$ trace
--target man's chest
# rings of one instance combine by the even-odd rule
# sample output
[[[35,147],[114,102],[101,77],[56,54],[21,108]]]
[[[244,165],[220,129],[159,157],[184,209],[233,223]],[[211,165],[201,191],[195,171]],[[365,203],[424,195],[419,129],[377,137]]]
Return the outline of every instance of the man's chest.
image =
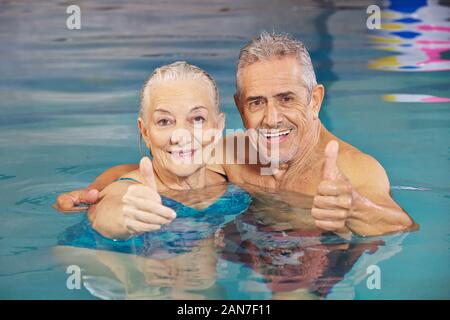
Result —
[[[226,171],[229,181],[238,184],[247,184],[259,187],[297,192],[309,195],[315,195],[318,187],[321,181],[320,170],[314,167],[307,170],[301,173],[287,172],[281,176],[263,174],[259,168],[246,165],[235,165],[233,166],[229,166]]]

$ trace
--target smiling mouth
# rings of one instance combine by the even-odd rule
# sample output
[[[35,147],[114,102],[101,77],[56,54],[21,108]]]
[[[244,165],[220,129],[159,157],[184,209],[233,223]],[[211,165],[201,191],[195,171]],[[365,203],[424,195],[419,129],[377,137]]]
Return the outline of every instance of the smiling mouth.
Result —
[[[275,130],[277,131],[262,130],[261,135],[266,139],[267,143],[271,144],[274,143],[280,143],[286,140],[289,135],[292,131],[292,129],[288,129],[284,130]]]
[[[176,150],[168,151],[169,155],[170,153],[172,157],[176,159],[188,159],[193,158],[194,155],[196,151],[196,149],[191,149],[187,150]]]

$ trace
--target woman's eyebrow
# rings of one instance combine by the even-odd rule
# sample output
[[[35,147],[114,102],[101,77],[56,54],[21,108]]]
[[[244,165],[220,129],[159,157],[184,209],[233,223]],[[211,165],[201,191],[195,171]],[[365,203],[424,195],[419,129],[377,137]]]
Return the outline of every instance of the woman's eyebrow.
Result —
[[[171,112],[162,108],[157,108],[156,107],[155,112],[157,111],[165,113],[169,113],[170,115]]]
[[[206,107],[202,106],[196,106],[190,110],[190,112],[195,111],[201,109],[205,109],[207,112],[208,110]]]

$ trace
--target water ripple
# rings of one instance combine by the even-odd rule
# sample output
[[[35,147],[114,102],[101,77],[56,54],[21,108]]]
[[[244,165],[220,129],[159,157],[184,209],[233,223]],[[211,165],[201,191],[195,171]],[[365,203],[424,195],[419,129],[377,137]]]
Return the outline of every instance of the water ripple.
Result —
[[[10,175],[0,174],[0,180],[5,180],[12,179],[16,177],[15,175]]]

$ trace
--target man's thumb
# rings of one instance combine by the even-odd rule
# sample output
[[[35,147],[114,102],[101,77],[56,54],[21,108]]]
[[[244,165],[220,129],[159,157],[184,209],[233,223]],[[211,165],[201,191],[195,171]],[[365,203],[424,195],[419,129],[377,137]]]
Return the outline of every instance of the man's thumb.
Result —
[[[339,148],[339,144],[335,140],[331,140],[327,145],[325,149],[325,159],[323,171],[323,179],[326,180],[332,180],[336,179],[338,175],[337,160]]]
[[[147,157],[143,157],[140,162],[139,168],[140,172],[144,179],[144,183],[151,188],[155,190],[157,190],[155,178],[154,174],[151,160]]]

